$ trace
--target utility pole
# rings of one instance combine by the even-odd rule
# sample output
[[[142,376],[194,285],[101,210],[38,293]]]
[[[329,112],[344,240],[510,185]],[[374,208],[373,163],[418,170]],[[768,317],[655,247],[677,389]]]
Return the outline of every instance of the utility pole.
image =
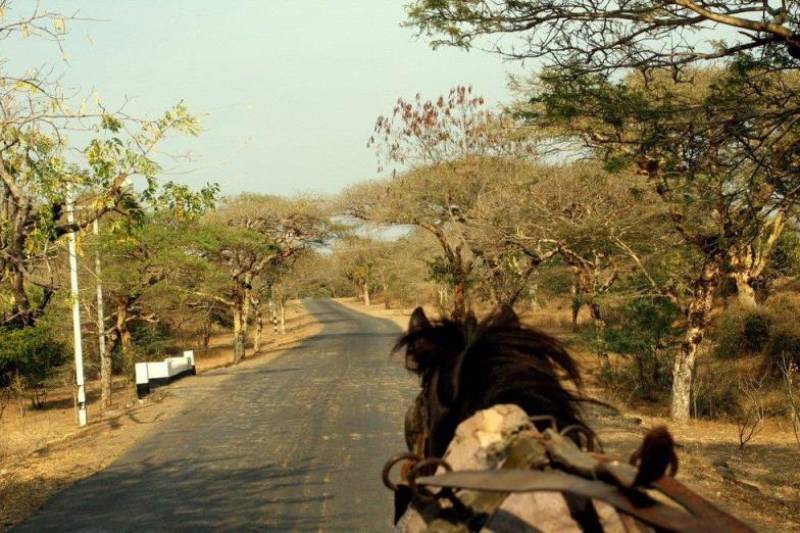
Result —
[[[98,338],[101,372],[101,405],[103,409],[108,409],[111,405],[111,378],[112,372],[111,363],[111,359],[106,352],[104,312],[103,301],[103,293],[101,277],[101,260],[99,246],[99,222],[96,218],[93,222],[93,233],[95,237],[95,274],[96,284],[97,314],[96,325],[98,333]]]
[[[76,376],[78,411],[78,425],[83,428],[88,422],[86,407],[86,401],[82,345],[79,299],[77,253],[77,231],[73,230],[69,235],[68,245],[71,288],[71,296],[73,323],[75,367]],[[75,225],[74,198],[70,194],[67,204],[68,224]]]

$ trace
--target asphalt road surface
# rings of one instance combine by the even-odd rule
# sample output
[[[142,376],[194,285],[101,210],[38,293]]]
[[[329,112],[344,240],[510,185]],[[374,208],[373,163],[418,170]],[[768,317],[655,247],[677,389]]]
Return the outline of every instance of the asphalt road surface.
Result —
[[[321,332],[271,363],[250,362],[245,365],[189,378],[174,385],[174,394],[187,395],[186,407],[107,469],[72,486],[46,503],[41,512],[19,527],[17,531],[205,531],[209,530],[330,531],[383,531],[391,529],[392,495],[381,485],[380,472],[387,457],[404,449],[402,431],[403,415],[416,385],[403,368],[399,357],[389,359],[389,350],[400,331],[392,322],[363,315],[328,300],[310,300],[306,307],[324,324]]]

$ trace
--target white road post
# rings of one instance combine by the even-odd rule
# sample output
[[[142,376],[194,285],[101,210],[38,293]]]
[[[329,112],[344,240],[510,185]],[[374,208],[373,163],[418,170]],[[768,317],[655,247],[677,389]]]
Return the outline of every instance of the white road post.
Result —
[[[73,317],[74,349],[78,408],[78,425],[83,428],[88,422],[86,407],[86,401],[82,345],[79,298],[77,254],[77,231],[72,231],[69,235],[68,247],[70,272],[72,313]],[[74,198],[70,195],[67,205],[68,224],[75,224],[74,205]]]

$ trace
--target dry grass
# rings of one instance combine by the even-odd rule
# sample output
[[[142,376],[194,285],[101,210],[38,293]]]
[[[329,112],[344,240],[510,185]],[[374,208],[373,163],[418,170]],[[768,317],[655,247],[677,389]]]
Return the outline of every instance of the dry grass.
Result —
[[[134,385],[121,378],[115,382],[113,408],[105,413],[99,413],[99,384],[96,380],[87,382],[87,394],[90,423],[87,428],[77,429],[71,391],[65,388],[49,392],[47,407],[43,410],[18,409],[14,401],[0,419],[0,533],[18,523],[34,512],[54,493],[106,467],[181,409],[182,399],[170,392],[170,387],[158,389],[144,401],[136,400]],[[286,349],[319,331],[320,327],[299,302],[292,302],[287,312],[286,335],[274,335],[271,330],[263,332],[263,342],[258,354],[248,353],[248,359],[275,359]],[[198,373],[232,364],[231,335],[221,334],[213,338],[211,348],[206,354],[198,353],[196,359]]]

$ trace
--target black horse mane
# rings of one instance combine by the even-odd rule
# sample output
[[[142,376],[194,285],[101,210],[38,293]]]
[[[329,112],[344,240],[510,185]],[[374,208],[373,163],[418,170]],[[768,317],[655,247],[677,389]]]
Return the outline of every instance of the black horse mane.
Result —
[[[412,315],[409,330],[396,344],[395,351],[405,348],[405,367],[420,376],[422,384],[421,397],[427,405],[430,452],[440,456],[452,438],[458,424],[478,411],[499,404],[516,404],[530,415],[551,415],[560,427],[576,424],[586,427],[580,416],[579,403],[586,400],[578,395],[582,383],[576,363],[558,340],[536,329],[522,325],[514,311],[507,307],[496,311],[479,323],[471,313],[463,320],[442,319],[430,322],[419,307]],[[541,422],[540,429],[549,425]],[[564,387],[569,382],[572,388]]]

